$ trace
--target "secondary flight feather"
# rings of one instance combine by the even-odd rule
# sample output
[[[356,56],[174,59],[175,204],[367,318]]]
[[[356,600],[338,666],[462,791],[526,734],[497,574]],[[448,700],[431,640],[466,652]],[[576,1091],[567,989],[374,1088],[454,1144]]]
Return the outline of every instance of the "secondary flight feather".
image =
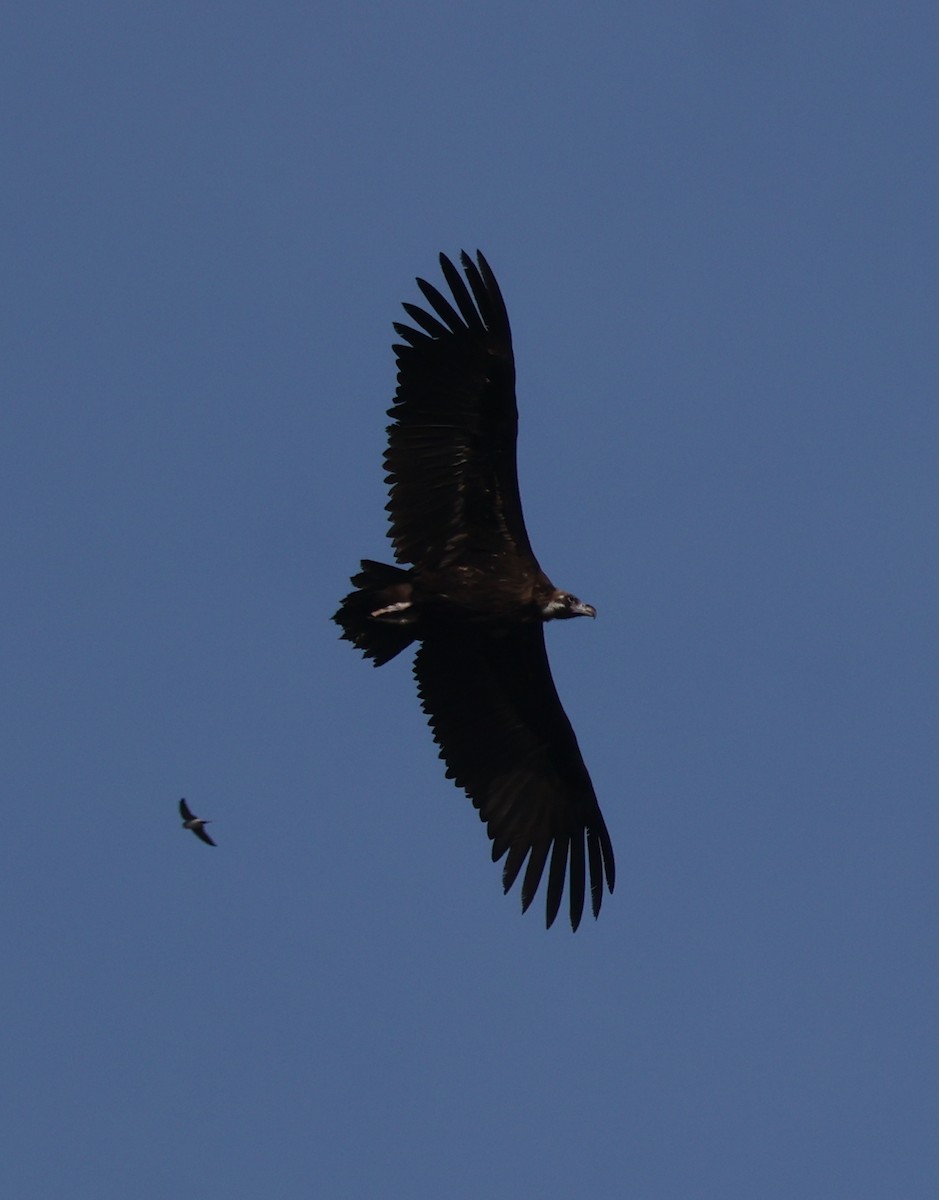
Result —
[[[398,567],[365,559],[335,617],[343,635],[379,667],[417,640],[414,670],[419,696],[450,778],[468,794],[487,828],[494,862],[504,858],[503,885],[506,893],[521,875],[522,911],[530,907],[547,867],[546,916],[549,928],[558,914],[566,882],[571,926],[576,930],[583,914],[588,879],[593,915],[599,915],[605,887],[612,893],[616,871],[610,838],[572,728],[557,695],[546,653],[543,625],[549,620],[596,615],[594,608],[553,585],[537,561],[526,532],[517,480],[515,369],[508,315],[498,284],[482,253],[461,255],[462,274],[444,254],[439,260],[450,297],[422,279],[416,281],[428,307],[403,304],[413,324],[395,323],[398,378],[385,461],[389,491],[390,534]]]

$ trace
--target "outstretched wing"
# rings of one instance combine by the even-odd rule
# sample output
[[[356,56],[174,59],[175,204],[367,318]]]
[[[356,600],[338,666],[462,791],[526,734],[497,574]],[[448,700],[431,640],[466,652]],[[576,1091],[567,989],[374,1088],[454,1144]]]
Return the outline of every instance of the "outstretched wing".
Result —
[[[212,838],[206,831],[203,825],[199,825],[192,830],[204,842],[212,846],[216,846],[217,845]]]
[[[431,311],[406,303],[403,307],[418,328],[396,322],[394,328],[405,342],[395,346],[399,376],[385,461],[390,492],[390,532],[397,560],[429,571],[468,560],[508,555],[526,560],[523,570],[533,574],[539,570],[526,533],[518,487],[516,460],[517,417],[514,362],[508,316],[497,282],[481,252],[475,264],[465,252],[460,257],[466,280],[444,254],[439,261],[453,301],[421,278],[416,281]]]
[[[180,815],[184,821],[189,821],[193,819],[193,814],[189,808],[184,798],[180,799],[179,806]]]
[[[556,917],[567,877],[571,926],[577,930],[583,911],[588,868],[593,916],[600,912],[604,886],[613,891],[615,871],[611,842],[571,725],[559,701],[549,666],[540,622],[501,630],[471,628],[425,637],[413,664],[422,703],[451,778],[467,792],[488,828],[494,862],[507,855],[503,873],[504,890],[508,892],[526,863],[522,885],[522,908],[525,912],[534,897],[549,859],[546,905],[548,928]]]

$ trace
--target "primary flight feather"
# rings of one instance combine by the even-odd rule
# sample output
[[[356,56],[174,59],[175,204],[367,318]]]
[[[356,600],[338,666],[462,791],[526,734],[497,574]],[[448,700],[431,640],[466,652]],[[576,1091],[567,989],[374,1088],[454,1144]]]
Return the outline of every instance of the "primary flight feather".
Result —
[[[439,259],[450,298],[421,278],[417,282],[429,308],[403,304],[414,325],[396,323],[398,380],[385,460],[389,490],[390,535],[399,567],[366,560],[334,618],[347,638],[378,666],[419,640],[414,666],[419,696],[450,778],[467,793],[487,827],[494,862],[504,858],[504,891],[522,874],[522,909],[528,910],[547,868],[546,913],[549,928],[560,908],[566,882],[571,928],[580,925],[588,878],[593,915],[599,914],[605,887],[612,893],[616,871],[610,839],[574,734],[555,689],[545,649],[543,626],[549,620],[596,614],[593,608],[552,584],[535,558],[525,527],[517,481],[515,371],[509,322],[498,284],[482,253],[461,255],[462,275],[444,254]]]

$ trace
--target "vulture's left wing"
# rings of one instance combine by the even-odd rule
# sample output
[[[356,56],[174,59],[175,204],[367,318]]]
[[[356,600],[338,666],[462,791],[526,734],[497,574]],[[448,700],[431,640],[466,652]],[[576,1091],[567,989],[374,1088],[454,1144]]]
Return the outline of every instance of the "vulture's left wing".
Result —
[[[467,792],[488,828],[494,862],[507,855],[503,873],[504,890],[508,892],[525,865],[522,887],[522,910],[529,908],[549,859],[546,908],[549,928],[558,914],[566,877],[572,929],[578,928],[584,907],[587,868],[594,916],[599,914],[605,886],[613,891],[615,871],[610,839],[573,731],[557,695],[547,659],[541,623],[506,628],[467,628],[461,637],[427,635],[415,657],[414,670],[421,701],[451,778]]]

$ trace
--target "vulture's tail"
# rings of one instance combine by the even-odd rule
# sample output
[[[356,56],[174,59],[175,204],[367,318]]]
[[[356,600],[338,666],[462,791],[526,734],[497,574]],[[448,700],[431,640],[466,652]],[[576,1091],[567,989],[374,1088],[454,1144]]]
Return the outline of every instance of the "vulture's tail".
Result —
[[[412,591],[409,571],[370,560],[362,560],[362,571],[350,579],[356,589],[345,597],[333,618],[343,631],[341,637],[351,642],[367,657],[373,659],[376,667],[390,660],[407,647],[417,635],[418,614],[411,601]]]

